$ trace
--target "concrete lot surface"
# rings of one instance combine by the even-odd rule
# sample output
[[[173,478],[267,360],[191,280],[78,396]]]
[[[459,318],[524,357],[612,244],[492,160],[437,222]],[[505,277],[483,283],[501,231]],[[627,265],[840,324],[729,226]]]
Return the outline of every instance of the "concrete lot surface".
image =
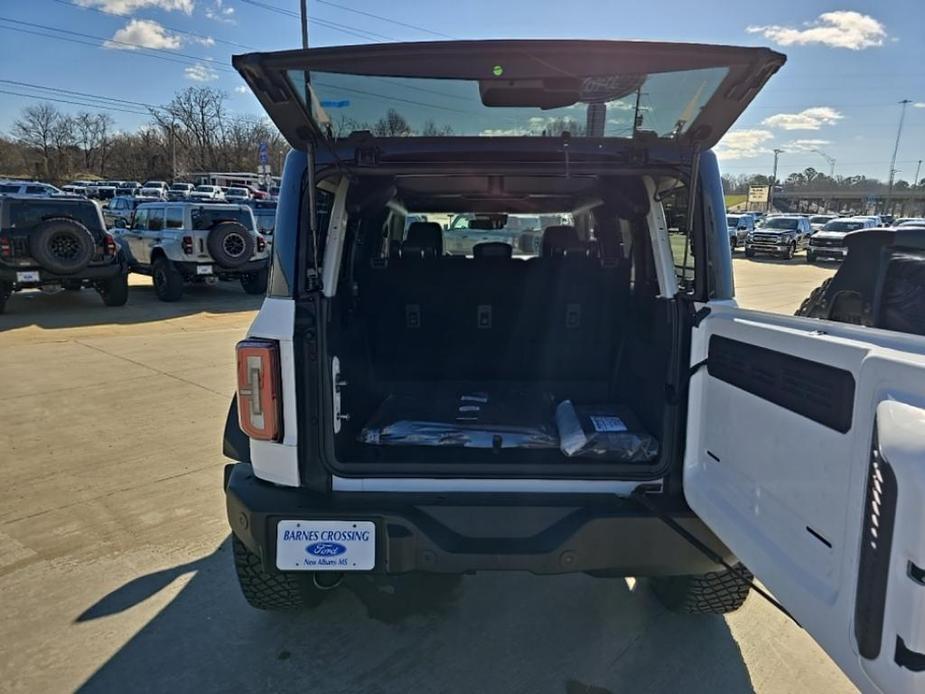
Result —
[[[105,308],[93,292],[15,295],[0,321],[0,471],[0,692],[228,692],[567,692],[743,692],[852,691],[851,685],[805,633],[755,595],[732,617],[681,618],[664,611],[646,591],[644,581],[595,579],[583,575],[543,578],[517,574],[482,574],[455,580],[376,580],[355,576],[314,612],[283,615],[256,612],[245,605],[234,579],[223,502],[220,438],[233,386],[233,345],[242,336],[260,302],[233,284],[192,289],[179,305],[158,303],[147,280],[136,278],[126,308]],[[735,263],[740,303],[789,313],[832,269],[738,259]]]

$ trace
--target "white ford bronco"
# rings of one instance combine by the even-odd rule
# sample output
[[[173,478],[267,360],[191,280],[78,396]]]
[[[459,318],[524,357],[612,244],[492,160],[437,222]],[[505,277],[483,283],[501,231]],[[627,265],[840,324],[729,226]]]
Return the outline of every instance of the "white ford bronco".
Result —
[[[182,298],[185,283],[225,280],[238,280],[248,294],[262,294],[266,292],[269,269],[269,248],[266,240],[257,230],[250,206],[233,204],[218,204],[165,201],[138,205],[129,224],[117,218],[115,231],[118,235],[132,271],[152,276],[155,291],[159,299],[170,302]]]
[[[607,41],[479,41],[358,46],[236,56],[234,64],[292,147],[282,180],[267,299],[237,351],[238,389],[225,430],[227,512],[240,584],[247,600],[258,608],[308,607],[349,572],[453,574],[502,570],[644,577],[668,608],[689,612],[726,612],[742,605],[754,575],[864,691],[921,692],[925,651],[925,338],[888,329],[746,310],[736,306],[723,194],[714,146],[785,59],[770,49]],[[475,232],[510,228],[509,215],[556,218],[536,245],[487,237],[461,253],[447,254],[444,227],[462,214]]]

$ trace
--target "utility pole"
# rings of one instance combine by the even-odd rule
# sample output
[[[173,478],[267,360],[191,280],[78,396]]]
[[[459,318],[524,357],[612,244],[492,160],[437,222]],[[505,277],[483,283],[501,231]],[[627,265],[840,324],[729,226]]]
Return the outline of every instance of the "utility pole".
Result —
[[[303,50],[308,48],[308,21],[307,0],[300,0],[301,35],[302,46]]]
[[[913,187],[919,187],[920,177],[919,179],[922,162],[921,158],[917,163],[915,177],[913,183]]]
[[[776,148],[773,151],[774,154],[773,171],[768,193],[768,199],[766,212],[770,214],[773,200],[774,190],[776,184],[778,168],[778,159],[780,154],[785,150]]]
[[[175,122],[172,122],[170,128],[171,146],[172,178],[172,182],[176,181],[177,177],[177,166],[176,149]]]
[[[890,165],[887,196],[884,211],[889,212],[892,206],[892,194],[896,172],[895,165],[903,127],[905,114],[907,105],[912,101],[908,99],[904,99],[899,102],[901,106],[901,113],[895,143]]]

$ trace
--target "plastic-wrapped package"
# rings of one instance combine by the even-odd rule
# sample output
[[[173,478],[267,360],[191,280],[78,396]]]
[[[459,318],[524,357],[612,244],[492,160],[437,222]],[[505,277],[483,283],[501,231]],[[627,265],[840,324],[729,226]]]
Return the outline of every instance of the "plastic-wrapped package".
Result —
[[[556,409],[556,418],[561,450],[566,456],[592,458],[610,462],[643,463],[655,461],[659,453],[659,441],[646,432],[630,410],[612,405],[574,405],[569,399],[560,403]]]
[[[559,443],[552,415],[553,398],[549,395],[522,391],[487,392],[483,391],[431,392],[426,395],[390,395],[359,434],[359,440],[366,444],[390,446],[440,446],[497,449],[520,448],[557,448]]]

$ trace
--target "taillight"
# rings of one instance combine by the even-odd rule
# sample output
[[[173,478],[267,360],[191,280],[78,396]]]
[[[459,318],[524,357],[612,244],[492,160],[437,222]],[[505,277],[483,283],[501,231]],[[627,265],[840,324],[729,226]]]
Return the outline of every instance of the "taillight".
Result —
[[[181,247],[185,255],[193,255],[193,240],[191,236],[183,236],[181,243]]]
[[[258,339],[247,339],[238,343],[236,348],[237,358],[237,393],[239,420],[240,427],[250,438],[267,441],[277,441],[281,439],[281,396],[279,354],[278,342]]]
[[[104,254],[112,256],[117,255],[118,247],[114,238],[111,234],[105,232],[103,240],[103,246]]]
[[[3,235],[0,239],[0,257],[4,257],[7,258],[12,257],[12,247],[10,239]]]
[[[257,252],[263,252],[266,247],[266,242],[263,236],[258,234],[256,241],[256,248]]]

